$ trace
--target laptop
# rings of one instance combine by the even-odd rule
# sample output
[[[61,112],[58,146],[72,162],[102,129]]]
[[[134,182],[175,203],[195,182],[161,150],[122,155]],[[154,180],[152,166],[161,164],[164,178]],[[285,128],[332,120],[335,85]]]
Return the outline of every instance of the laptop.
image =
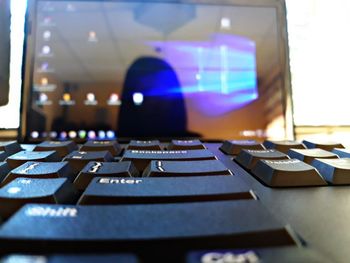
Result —
[[[346,188],[333,185],[350,185],[350,152],[338,143],[301,142],[284,140],[293,136],[285,3],[281,0],[198,0],[106,1],[28,0],[22,94],[20,142],[0,142],[0,257],[5,262],[150,262],[185,263],[284,262],[342,262],[349,258],[349,250],[341,248],[341,244],[349,244],[350,238],[343,231],[348,225]]]
[[[90,139],[167,138],[200,138],[204,140],[243,139],[256,139],[261,141],[268,138],[282,139],[293,138],[290,83],[285,6],[283,1],[268,0],[244,1],[235,0],[223,1],[69,1],[29,1],[26,28],[26,38],[20,135],[21,141],[32,142],[46,140],[74,140],[80,142]]]

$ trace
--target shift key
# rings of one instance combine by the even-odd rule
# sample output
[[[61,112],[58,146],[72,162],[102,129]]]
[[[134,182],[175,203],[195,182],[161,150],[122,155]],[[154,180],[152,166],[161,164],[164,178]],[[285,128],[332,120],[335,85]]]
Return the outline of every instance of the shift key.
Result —
[[[297,243],[294,233],[282,223],[278,222],[258,200],[236,200],[234,201],[221,201],[168,204],[125,205],[85,206],[31,204],[23,207],[1,226],[0,233],[0,246],[3,251],[23,251],[37,253],[44,251],[74,251],[75,253],[97,251],[135,250],[139,251],[148,246],[160,251],[171,250],[176,245],[181,244],[182,249],[208,249],[224,247],[236,248],[241,247],[263,247],[293,245]]]

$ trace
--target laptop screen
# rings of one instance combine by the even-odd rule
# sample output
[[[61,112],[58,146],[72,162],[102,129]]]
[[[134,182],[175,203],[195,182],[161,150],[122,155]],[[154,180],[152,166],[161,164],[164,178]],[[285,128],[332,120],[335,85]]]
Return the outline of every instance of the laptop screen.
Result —
[[[33,22],[32,35],[34,39],[33,62],[27,117],[26,137],[32,140],[47,138],[56,139],[109,139],[127,137],[197,137],[206,139],[259,138],[285,136],[285,115],[284,76],[286,64],[283,54],[285,43],[281,41],[281,31],[279,27],[277,9],[272,6],[248,6],[217,4],[221,1],[211,1],[216,4],[158,1],[37,1],[35,18]]]

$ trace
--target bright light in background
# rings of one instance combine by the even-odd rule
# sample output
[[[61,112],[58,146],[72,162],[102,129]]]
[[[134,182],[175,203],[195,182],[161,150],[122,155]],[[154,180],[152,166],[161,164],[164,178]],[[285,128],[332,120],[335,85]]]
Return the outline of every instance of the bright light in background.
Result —
[[[0,108],[0,114],[1,124],[0,128],[18,128],[19,126],[20,113],[19,112],[20,107],[21,89],[22,78],[21,77],[23,49],[24,31],[24,24],[25,14],[27,2],[23,0],[19,1],[11,1],[11,32],[10,36],[11,40],[10,71],[10,80],[9,103],[5,106]]]
[[[224,29],[230,29],[231,27],[231,20],[228,18],[225,17],[221,19],[221,28]]]
[[[349,107],[350,89],[349,75],[350,63],[350,34],[348,28],[350,24],[350,0],[287,0],[288,20],[291,65],[294,107],[294,119],[296,125],[350,125],[350,111]]]

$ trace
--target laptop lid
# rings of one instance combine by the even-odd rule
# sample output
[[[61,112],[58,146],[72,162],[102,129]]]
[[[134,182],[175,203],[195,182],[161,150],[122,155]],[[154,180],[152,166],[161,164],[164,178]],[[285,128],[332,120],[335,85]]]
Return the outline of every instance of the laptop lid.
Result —
[[[88,139],[143,138],[198,137],[206,140],[225,139],[248,139],[283,138],[291,136],[290,86],[285,9],[284,1],[270,0],[241,1],[237,0],[157,1],[67,1],[29,0],[28,4],[26,53],[21,130],[21,137],[27,141],[34,141],[46,139],[65,139],[84,140]]]
[[[6,105],[8,103],[9,85],[9,72],[10,50],[10,0],[0,0],[0,106]]]

